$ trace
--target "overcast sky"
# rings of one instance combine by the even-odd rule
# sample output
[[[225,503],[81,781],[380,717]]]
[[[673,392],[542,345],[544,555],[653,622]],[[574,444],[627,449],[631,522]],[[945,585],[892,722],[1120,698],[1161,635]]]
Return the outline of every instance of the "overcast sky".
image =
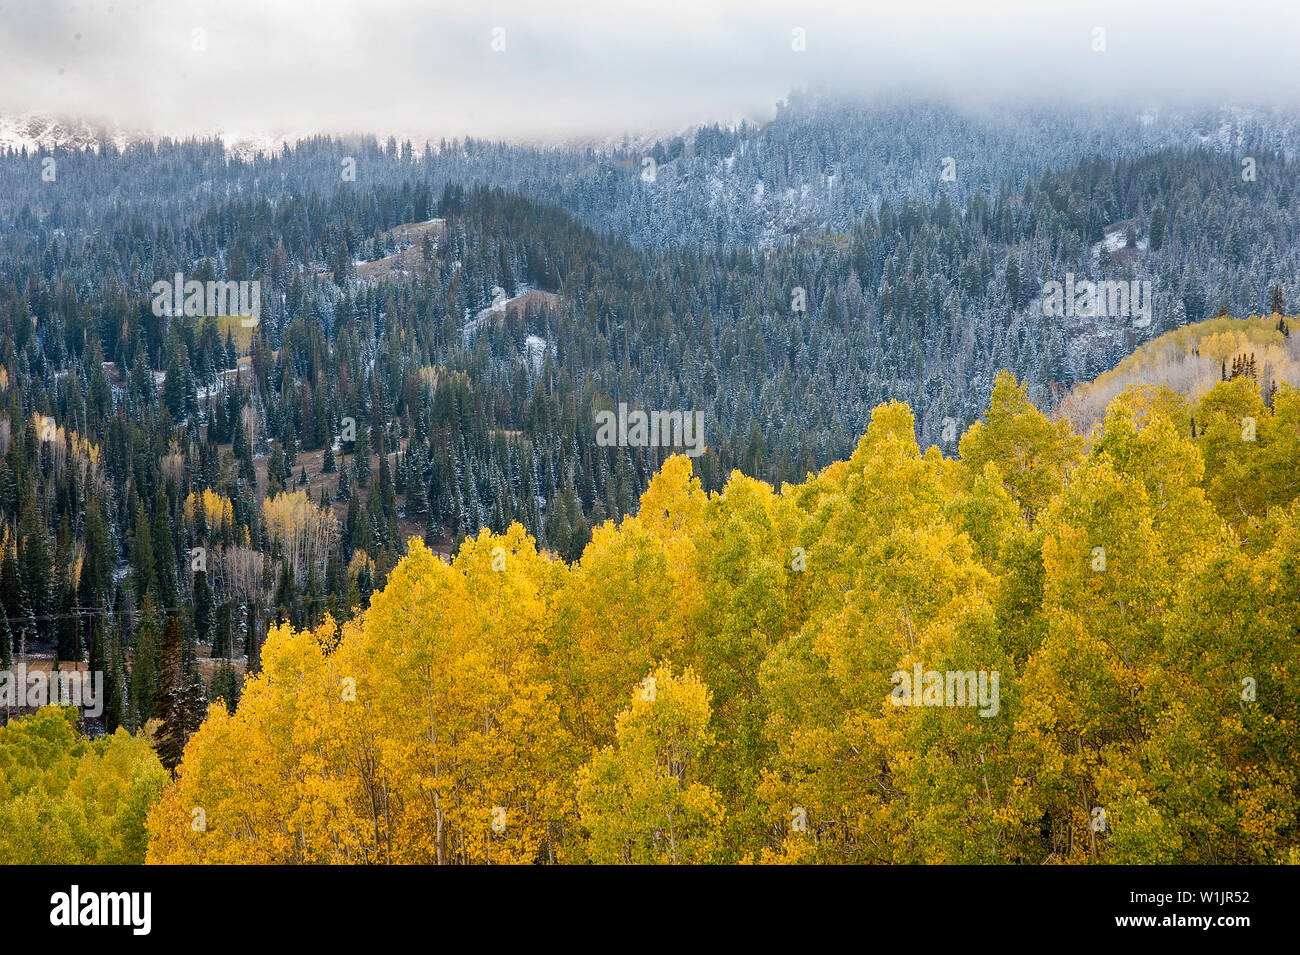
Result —
[[[664,132],[707,121],[770,118],[774,104],[796,86],[868,93],[899,92],[991,101],[1023,98],[1116,101],[1137,106],[1179,103],[1300,105],[1300,77],[1295,48],[1300,32],[1300,1],[1228,2],[1177,0],[1078,3],[1067,0],[842,0],[800,3],[769,0],[462,0],[0,0],[0,110],[10,114],[33,110],[103,120],[135,129],[174,134],[221,130],[234,135],[367,131],[424,137],[467,135],[536,139]],[[796,28],[803,31],[805,50],[797,50]]]

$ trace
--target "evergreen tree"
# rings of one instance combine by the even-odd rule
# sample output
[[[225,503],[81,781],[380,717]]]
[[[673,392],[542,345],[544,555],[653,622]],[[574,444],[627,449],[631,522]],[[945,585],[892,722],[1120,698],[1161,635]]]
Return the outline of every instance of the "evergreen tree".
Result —
[[[160,760],[165,768],[174,771],[180,761],[185,744],[202,722],[205,712],[206,694],[196,672],[185,663],[181,627],[177,615],[168,614],[163,629],[157,689],[154,694],[154,710],[161,724],[154,742]]]
[[[30,636],[33,640],[44,634],[53,632],[54,596],[54,574],[53,561],[45,524],[34,496],[30,494],[22,510],[19,526],[19,568],[29,616]]]
[[[238,673],[228,660],[223,660],[218,666],[214,673],[210,689],[210,701],[214,702],[219,699],[224,703],[230,713],[234,713],[238,705],[240,693],[240,683]]]
[[[136,620],[135,643],[131,656],[129,727],[134,733],[140,731],[155,714],[154,694],[157,687],[160,649],[159,630],[155,599],[151,591],[146,593]]]
[[[127,682],[127,667],[122,642],[120,628],[114,625],[111,629],[108,670],[105,677],[105,706],[104,710],[105,732],[110,735],[115,732],[118,726],[124,725],[128,717],[129,705],[129,690]]]
[[[13,639],[7,612],[0,605],[0,670],[10,670],[13,663]]]
[[[176,565],[176,553],[169,515],[169,504],[167,496],[160,487],[155,494],[153,522],[151,534],[154,556],[154,577],[158,590],[158,601],[163,611],[170,612],[179,607]]]
[[[194,572],[192,589],[193,611],[193,625],[195,641],[203,642],[212,641],[214,603],[212,590],[208,583],[206,571],[199,570]]]
[[[355,444],[356,452],[353,459],[354,477],[355,482],[358,487],[364,489],[367,485],[371,471],[370,460],[371,449],[369,436],[364,421],[358,419],[356,423],[357,431],[357,439]]]
[[[211,653],[211,657],[230,657],[233,653],[233,609],[231,603],[227,601],[222,603],[217,607]]]
[[[132,547],[132,567],[135,578],[135,589],[138,597],[142,597],[148,591],[152,589],[155,561],[149,520],[142,501],[137,501],[135,517],[134,537]]]

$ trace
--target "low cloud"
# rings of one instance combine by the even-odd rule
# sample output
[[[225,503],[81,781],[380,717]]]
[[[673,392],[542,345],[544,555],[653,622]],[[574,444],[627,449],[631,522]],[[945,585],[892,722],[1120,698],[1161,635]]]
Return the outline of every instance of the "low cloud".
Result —
[[[673,0],[617,5],[591,0],[488,0],[474,5],[410,0],[124,0],[47,4],[0,0],[0,109],[85,117],[170,134],[286,135],[367,130],[422,138],[467,135],[539,140],[670,131],[699,122],[765,118],[792,87],[814,87],[857,93],[907,93],[976,101],[1051,101],[1140,105],[1297,105],[1300,82],[1288,44],[1300,31],[1300,7],[1290,3],[1132,3],[950,2],[796,4],[754,0]]]

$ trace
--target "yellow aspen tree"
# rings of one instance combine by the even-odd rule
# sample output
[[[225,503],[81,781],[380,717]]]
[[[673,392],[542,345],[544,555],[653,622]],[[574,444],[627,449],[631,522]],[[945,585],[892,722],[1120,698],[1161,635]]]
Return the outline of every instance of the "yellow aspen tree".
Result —
[[[1018,385],[1013,376],[1004,369],[996,377],[989,408],[982,420],[972,425],[959,441],[960,454],[972,477],[983,474],[987,463],[995,464],[1001,479],[1031,520],[1062,485],[1070,467],[1081,458],[1082,440],[1072,433],[1067,421],[1051,421],[1032,405],[1024,385]]]
[[[596,863],[653,864],[698,864],[711,862],[718,848],[723,812],[715,792],[697,778],[701,753],[709,744],[709,691],[688,667],[678,678],[665,666],[651,671],[633,693],[631,706],[616,717],[615,743],[603,749],[576,774],[576,799],[584,837],[582,848],[587,859]]]
[[[935,456],[923,457],[916,444],[912,414],[904,404],[880,406],[846,468],[823,473],[801,536],[807,543],[810,613],[798,633],[770,650],[760,678],[768,701],[768,735],[775,749],[759,791],[769,808],[769,831],[788,856],[829,861],[895,861],[899,851],[892,802],[898,794],[889,782],[888,698],[901,660],[919,654],[925,627],[950,615],[957,598],[988,589],[992,577],[976,560],[970,540],[950,521],[945,504],[946,465]]]
[[[609,524],[597,527],[579,563],[571,569],[568,585],[559,599],[556,622],[555,667],[565,680],[565,717],[577,735],[592,745],[602,745],[612,739],[613,719],[629,691],[658,659],[672,659],[681,651],[683,634],[665,620],[676,595],[663,542],[632,519],[625,519],[619,528]]]
[[[790,638],[800,627],[806,612],[802,597],[806,575],[806,552],[796,544],[800,516],[792,503],[779,497],[769,485],[734,471],[722,493],[712,495],[705,506],[702,525],[697,537],[697,562],[701,593],[691,665],[712,691],[710,731],[718,743],[706,753],[708,778],[726,807],[723,854],[730,862],[759,852],[765,843],[766,809],[757,794],[762,769],[772,748],[764,733],[768,711],[759,679],[761,664],[772,646]]]

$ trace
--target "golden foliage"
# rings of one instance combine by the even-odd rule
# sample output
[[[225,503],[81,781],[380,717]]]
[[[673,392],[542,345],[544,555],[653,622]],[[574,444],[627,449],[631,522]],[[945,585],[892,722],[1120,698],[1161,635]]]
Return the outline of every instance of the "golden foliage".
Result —
[[[294,570],[299,580],[305,580],[312,570],[319,576],[323,575],[329,553],[339,534],[338,523],[329,509],[317,506],[304,490],[290,493],[284,493],[265,499],[262,510],[265,533]]]
[[[233,528],[233,505],[229,499],[205,487],[202,491],[192,491],[186,498],[183,504],[183,513],[186,525],[192,529],[196,526],[200,516],[209,533],[220,535]]]
[[[1300,673],[1300,391],[1282,386],[1269,405],[1249,378],[1215,384],[1194,405],[1175,390],[1140,384],[1117,394],[1086,441],[1043,416],[1009,375],[999,377],[988,415],[961,439],[959,461],[918,447],[910,408],[880,405],[851,457],[780,491],[736,472],[719,493],[705,495],[685,456],[668,459],[632,517],[596,528],[582,558],[570,567],[540,552],[520,527],[467,540],[450,565],[415,540],[367,611],[346,625],[273,632],[234,716],[217,706],[188,746],[180,771],[149,819],[149,860],[159,862],[1089,862],[1278,863],[1298,857]],[[300,495],[272,499],[264,510],[269,534],[309,562],[317,552],[292,534],[320,517]],[[208,826],[192,828],[200,806]]]
[[[147,836],[143,825],[150,806],[156,802],[168,776],[146,738],[129,736],[123,729],[94,741],[81,737],[76,730],[77,714],[75,708],[48,706],[0,727],[0,864],[138,864],[144,860]]]
[[[1300,334],[1300,316],[1285,319],[1294,333],[1286,338],[1277,329],[1278,315],[1239,319],[1219,317],[1180,327],[1143,345],[1113,368],[1071,392],[1056,410],[1056,415],[1069,421],[1075,430],[1085,433],[1104,418],[1107,407],[1123,391],[1136,385],[1160,383],[1194,403],[1219,383],[1224,369],[1235,357],[1255,355],[1259,385],[1267,386],[1270,382],[1300,387]]]

